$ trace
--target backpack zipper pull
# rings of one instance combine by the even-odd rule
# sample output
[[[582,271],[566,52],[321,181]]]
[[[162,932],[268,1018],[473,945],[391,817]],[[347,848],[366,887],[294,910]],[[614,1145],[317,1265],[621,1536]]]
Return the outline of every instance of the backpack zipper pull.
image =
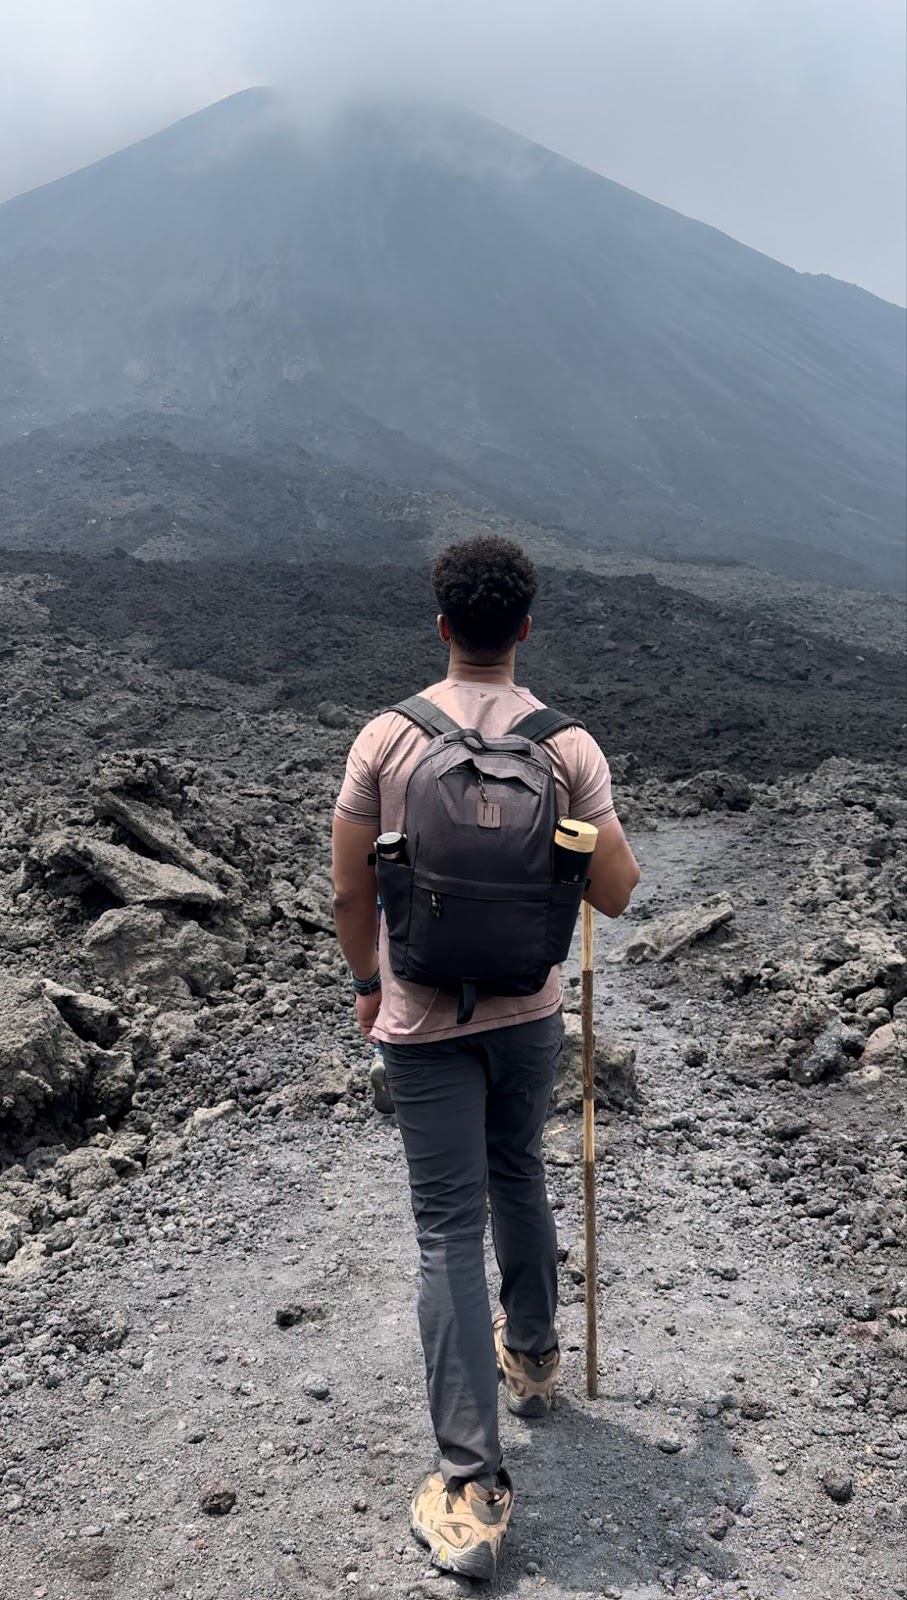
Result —
[[[440,918],[442,913],[442,905],[440,896],[436,891],[431,891],[431,905],[432,915],[436,918]]]

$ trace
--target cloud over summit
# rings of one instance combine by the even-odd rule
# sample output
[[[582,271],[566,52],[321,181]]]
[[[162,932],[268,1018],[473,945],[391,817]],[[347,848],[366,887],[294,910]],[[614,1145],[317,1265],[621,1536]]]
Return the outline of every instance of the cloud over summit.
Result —
[[[48,180],[253,82],[291,88],[301,107],[315,115],[361,92],[412,93],[458,101],[801,269],[831,272],[903,303],[905,296],[905,15],[901,0],[877,0],[863,7],[844,0],[613,0],[417,0],[141,0],[6,0],[0,73],[0,198]]]

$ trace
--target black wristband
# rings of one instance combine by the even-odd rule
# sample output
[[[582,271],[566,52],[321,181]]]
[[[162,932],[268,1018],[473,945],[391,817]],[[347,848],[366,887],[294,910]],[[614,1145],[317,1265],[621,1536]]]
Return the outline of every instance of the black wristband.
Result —
[[[357,997],[369,996],[378,992],[381,987],[380,971],[376,971],[372,978],[367,980],[360,980],[351,973],[351,980],[354,991]]]

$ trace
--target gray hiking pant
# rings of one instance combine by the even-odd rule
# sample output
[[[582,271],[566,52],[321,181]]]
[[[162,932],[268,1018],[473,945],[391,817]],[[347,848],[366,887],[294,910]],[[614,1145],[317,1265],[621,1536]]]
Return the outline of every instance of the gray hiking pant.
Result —
[[[494,1246],[502,1278],[500,1298],[507,1315],[505,1343],[514,1350],[540,1354],[556,1346],[555,1316],[557,1300],[556,1231],[547,1196],[541,1152],[542,1132],[563,1040],[563,1020],[559,1012],[549,1018],[435,1043],[384,1044],[384,1060],[407,1158],[421,1260],[418,1313],[427,1374],[429,1404],[445,1481],[480,1478],[492,1483],[502,1461],[498,1427],[497,1373],[484,1260],[484,1235],[490,1199]]]

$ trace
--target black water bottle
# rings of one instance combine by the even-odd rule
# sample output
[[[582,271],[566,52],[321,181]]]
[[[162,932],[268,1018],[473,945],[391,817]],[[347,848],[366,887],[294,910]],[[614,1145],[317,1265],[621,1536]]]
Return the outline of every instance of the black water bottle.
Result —
[[[592,824],[571,819],[559,819],[554,838],[554,881],[563,884],[574,884],[585,883],[589,875],[589,868],[597,839],[598,829]]]
[[[406,834],[396,831],[388,831],[378,837],[375,844],[375,853],[379,860],[397,864],[408,864],[408,859],[406,847]]]

